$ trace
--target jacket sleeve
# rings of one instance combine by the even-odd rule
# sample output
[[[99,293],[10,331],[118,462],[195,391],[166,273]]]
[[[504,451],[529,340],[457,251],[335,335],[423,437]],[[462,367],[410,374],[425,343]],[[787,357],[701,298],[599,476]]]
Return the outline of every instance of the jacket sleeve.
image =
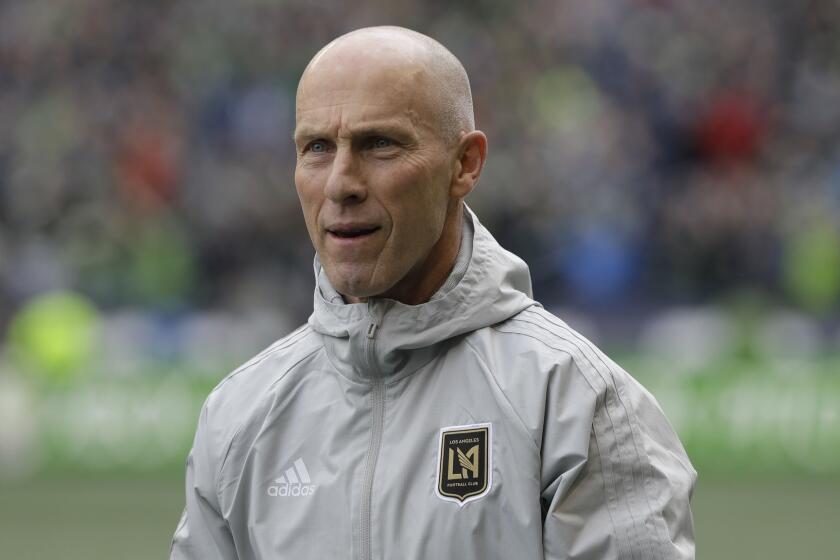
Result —
[[[551,383],[543,430],[541,503],[544,516],[543,539],[544,558],[555,560],[685,560],[694,558],[693,526],[689,502],[697,476],[679,440],[653,397],[618,366],[602,356],[596,360],[586,360],[572,367],[578,370],[572,382],[568,379]]]
[[[186,464],[186,504],[172,540],[170,551],[170,560],[233,560],[237,558],[234,542],[227,523],[220,511],[217,489],[218,470],[221,450],[212,440],[213,432],[209,424],[209,398],[202,408],[192,448],[189,453]]]

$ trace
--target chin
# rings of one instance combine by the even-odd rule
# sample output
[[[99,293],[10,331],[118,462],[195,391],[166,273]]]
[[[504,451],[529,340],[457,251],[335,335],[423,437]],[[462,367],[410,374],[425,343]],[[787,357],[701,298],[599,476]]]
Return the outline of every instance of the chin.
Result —
[[[388,290],[389,286],[381,286],[371,280],[367,275],[355,273],[356,274],[343,274],[334,270],[326,269],[327,275],[335,290],[346,297],[364,298],[376,296]]]

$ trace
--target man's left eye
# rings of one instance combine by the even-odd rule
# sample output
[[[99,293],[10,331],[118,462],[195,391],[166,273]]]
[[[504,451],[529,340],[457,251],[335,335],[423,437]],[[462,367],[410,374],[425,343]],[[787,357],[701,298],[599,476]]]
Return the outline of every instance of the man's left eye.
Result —
[[[385,148],[389,147],[393,145],[393,143],[390,139],[382,137],[377,137],[371,140],[371,147],[378,149]]]

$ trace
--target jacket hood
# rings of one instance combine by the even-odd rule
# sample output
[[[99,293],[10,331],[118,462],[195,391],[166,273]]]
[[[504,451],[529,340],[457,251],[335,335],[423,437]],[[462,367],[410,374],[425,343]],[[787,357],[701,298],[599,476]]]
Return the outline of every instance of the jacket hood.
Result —
[[[359,381],[369,381],[378,377],[392,377],[410,374],[436,356],[449,340],[477,329],[498,323],[537,303],[532,299],[531,280],[527,265],[519,258],[501,247],[468,207],[464,217],[472,222],[472,253],[465,271],[459,282],[442,296],[419,305],[407,305],[391,299],[372,297],[363,303],[328,302],[323,294],[334,292],[316,254],[314,264],[316,283],[314,294],[314,310],[308,321],[312,328],[323,336],[327,355],[334,367],[347,377]]]

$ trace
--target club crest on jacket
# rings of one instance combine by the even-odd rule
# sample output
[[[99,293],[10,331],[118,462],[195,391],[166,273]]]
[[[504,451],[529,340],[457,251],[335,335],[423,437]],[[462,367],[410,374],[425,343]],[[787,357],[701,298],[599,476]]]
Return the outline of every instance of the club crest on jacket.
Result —
[[[442,499],[463,505],[470,501],[479,499],[488,493],[492,485],[492,425],[488,423],[459,426],[450,426],[440,430],[438,467],[436,493]]]

